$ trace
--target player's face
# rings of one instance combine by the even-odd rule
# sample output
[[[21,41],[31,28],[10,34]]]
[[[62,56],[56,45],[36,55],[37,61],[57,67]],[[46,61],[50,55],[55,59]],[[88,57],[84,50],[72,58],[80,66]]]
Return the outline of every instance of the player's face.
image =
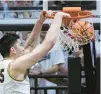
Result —
[[[24,53],[24,48],[23,47],[20,39],[18,39],[14,46],[14,47],[16,51],[15,50],[16,54],[16,57],[22,56]]]

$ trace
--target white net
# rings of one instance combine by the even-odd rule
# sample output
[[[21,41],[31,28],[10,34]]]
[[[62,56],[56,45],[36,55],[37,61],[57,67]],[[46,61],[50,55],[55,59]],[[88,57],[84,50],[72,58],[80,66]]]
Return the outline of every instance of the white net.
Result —
[[[67,51],[77,52],[79,49],[79,45],[77,41],[74,41],[73,37],[72,39],[71,30],[69,29],[65,29],[64,27],[64,29],[60,31],[59,36],[58,36],[56,44],[58,45],[58,49],[69,50]]]

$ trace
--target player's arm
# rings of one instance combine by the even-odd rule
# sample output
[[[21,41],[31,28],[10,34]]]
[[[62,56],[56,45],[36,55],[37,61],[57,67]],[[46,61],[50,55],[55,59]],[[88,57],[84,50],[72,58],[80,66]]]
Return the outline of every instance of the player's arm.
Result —
[[[30,45],[30,48],[33,42],[33,46],[35,42],[36,43],[38,37],[41,31],[44,20],[45,22],[45,17],[43,12],[42,12],[39,19],[37,21],[33,29],[32,30],[32,31],[25,43],[24,48],[27,49]]]
[[[17,71],[21,73],[21,72],[24,73],[25,73],[27,69],[29,69],[32,65],[36,63],[40,60],[41,60],[43,56],[45,56],[48,51],[53,47],[59,32],[62,21],[62,17],[65,16],[66,16],[70,15],[62,12],[60,12],[56,14],[52,24],[49,29],[44,40],[42,44],[38,45],[32,52],[26,55],[20,57],[13,62],[15,63],[11,63],[11,66],[14,71]]]

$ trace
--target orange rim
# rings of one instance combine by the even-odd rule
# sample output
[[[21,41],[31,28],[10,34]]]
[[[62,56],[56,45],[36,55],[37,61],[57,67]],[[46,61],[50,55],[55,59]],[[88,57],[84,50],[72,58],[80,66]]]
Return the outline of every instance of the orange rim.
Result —
[[[93,16],[91,11],[89,11],[85,10],[87,11],[83,11],[77,12],[78,11],[74,12],[67,12],[71,14],[72,13],[77,13],[77,16],[73,17],[72,16],[70,17],[64,17],[68,19],[72,19],[76,20],[74,19],[79,19],[91,17]],[[57,12],[55,12],[54,11],[53,16],[49,16],[45,11],[45,17],[51,19],[53,19],[55,15]]]
[[[84,11],[81,10],[81,7],[63,7],[62,12],[68,13],[72,16],[70,17],[64,17],[67,19],[73,20],[85,18],[92,17],[93,16],[91,11],[86,10]],[[57,12],[53,12],[53,14],[54,15],[50,16],[44,11],[46,17],[50,19],[53,19],[55,15]]]

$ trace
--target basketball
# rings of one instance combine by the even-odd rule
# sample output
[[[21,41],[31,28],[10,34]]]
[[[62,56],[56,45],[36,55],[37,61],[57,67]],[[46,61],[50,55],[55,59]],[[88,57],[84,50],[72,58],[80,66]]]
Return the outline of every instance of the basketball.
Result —
[[[75,22],[72,26],[72,33],[74,34],[78,34],[84,36],[82,37],[86,37],[90,40],[92,40],[94,36],[94,29],[92,25],[88,22],[84,21],[79,21]]]

